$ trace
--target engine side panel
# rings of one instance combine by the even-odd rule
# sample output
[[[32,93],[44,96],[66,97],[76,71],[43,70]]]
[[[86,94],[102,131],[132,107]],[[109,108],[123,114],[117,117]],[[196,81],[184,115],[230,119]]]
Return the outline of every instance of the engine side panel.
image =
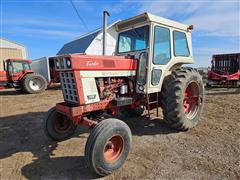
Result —
[[[95,78],[82,78],[83,93],[84,95],[85,104],[93,103],[97,102],[101,101],[100,100],[96,84]]]

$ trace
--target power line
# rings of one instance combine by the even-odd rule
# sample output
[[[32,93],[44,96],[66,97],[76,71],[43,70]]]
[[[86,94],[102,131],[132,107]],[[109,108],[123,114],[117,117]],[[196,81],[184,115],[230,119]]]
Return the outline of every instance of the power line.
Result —
[[[86,24],[81,16],[78,11],[75,5],[72,0],[69,0],[73,8],[78,16],[78,17],[83,25],[87,30],[88,32],[89,30]]]

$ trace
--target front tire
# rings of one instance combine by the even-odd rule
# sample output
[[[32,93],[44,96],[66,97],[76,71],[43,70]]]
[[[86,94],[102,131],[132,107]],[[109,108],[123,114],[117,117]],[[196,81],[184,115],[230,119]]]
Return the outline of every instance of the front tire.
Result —
[[[171,75],[165,80],[161,94],[161,103],[163,111],[164,119],[170,126],[178,130],[187,130],[197,125],[200,119],[200,117],[203,107],[203,102],[204,90],[202,78],[196,69],[190,68],[181,68],[173,71]]]
[[[44,131],[46,135],[47,136],[53,140],[58,141],[59,141],[70,138],[74,133],[76,128],[76,126],[71,119],[70,119],[66,116],[58,112],[57,112],[55,107],[54,107],[50,109],[47,114],[44,121]]]
[[[121,167],[125,161],[128,155],[131,148],[132,140],[131,133],[130,129],[124,122],[117,119],[110,118],[102,121],[99,123],[92,129],[87,141],[85,148],[85,153],[86,161],[89,167],[97,174],[103,176],[110,174]]]
[[[45,78],[41,75],[37,73],[30,73],[32,74],[28,74],[24,76],[21,82],[22,84],[22,88],[24,92],[31,94],[42,93],[47,87],[47,82]]]

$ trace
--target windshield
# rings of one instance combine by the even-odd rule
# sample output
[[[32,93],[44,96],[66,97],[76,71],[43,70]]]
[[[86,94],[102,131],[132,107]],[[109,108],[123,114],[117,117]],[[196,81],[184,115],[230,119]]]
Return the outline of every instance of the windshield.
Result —
[[[118,53],[123,53],[133,51],[143,50],[147,48],[148,47],[149,31],[149,26],[145,26],[123,32],[119,34],[118,43]]]
[[[13,72],[20,72],[24,70],[31,70],[30,66],[28,62],[20,61],[12,61],[12,68],[11,65],[9,70],[11,70]]]

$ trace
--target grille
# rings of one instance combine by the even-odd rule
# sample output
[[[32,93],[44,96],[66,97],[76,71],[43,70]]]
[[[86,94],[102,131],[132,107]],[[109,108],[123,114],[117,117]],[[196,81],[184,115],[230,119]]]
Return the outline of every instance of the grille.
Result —
[[[77,92],[76,87],[76,83],[75,81],[73,72],[61,72],[60,75],[61,84],[63,92],[64,99],[66,102],[75,103],[79,103],[78,100]]]

